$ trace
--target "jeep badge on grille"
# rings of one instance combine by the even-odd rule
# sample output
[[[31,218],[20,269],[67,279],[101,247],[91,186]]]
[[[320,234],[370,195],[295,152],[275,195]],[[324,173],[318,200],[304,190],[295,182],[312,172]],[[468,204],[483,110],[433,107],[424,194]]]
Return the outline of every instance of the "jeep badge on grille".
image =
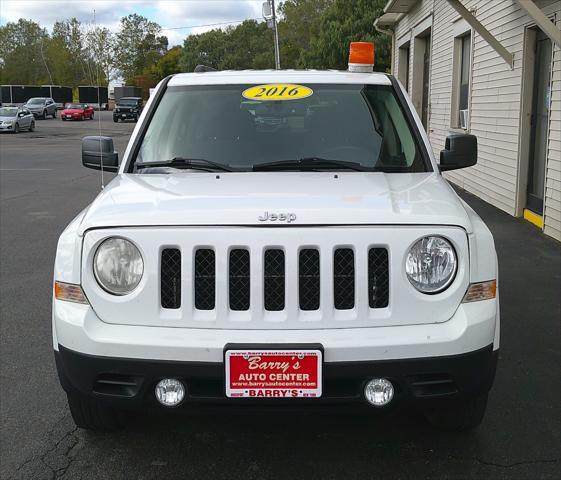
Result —
[[[294,222],[296,219],[296,215],[293,213],[270,213],[265,211],[263,215],[258,217],[258,220],[261,222],[271,221],[272,222],[276,221],[290,223]]]

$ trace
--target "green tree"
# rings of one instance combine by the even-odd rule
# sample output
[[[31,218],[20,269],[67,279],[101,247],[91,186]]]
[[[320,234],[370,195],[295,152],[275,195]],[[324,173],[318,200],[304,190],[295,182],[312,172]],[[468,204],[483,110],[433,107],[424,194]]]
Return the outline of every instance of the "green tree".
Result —
[[[154,78],[156,82],[172,74],[181,72],[180,64],[179,63],[182,50],[182,46],[175,46],[167,51],[154,65],[150,66],[148,71]]]
[[[188,36],[185,40],[180,59],[181,71],[192,72],[197,65],[202,64],[221,70],[259,69],[270,68],[274,67],[274,49],[272,33],[263,22],[259,23],[253,20],[247,20],[235,27],[230,27],[225,30],[215,29],[201,34]]]
[[[85,37],[81,22],[75,18],[70,18],[72,19],[55,22],[50,40],[51,46],[49,49],[49,58],[55,74],[56,83],[75,86],[85,83],[90,83],[89,66],[86,60],[86,53],[84,45]]]
[[[183,49],[180,59],[180,67],[183,72],[192,72],[198,64],[203,64],[218,69],[222,68],[227,47],[226,46],[227,35],[225,31],[218,29],[214,29],[201,34],[187,36],[184,42]]]
[[[280,21],[278,25],[280,41],[280,46],[281,64],[282,68],[301,68],[305,66],[305,60],[303,56],[310,48],[311,39],[316,37],[320,31],[321,21],[322,17],[326,10],[333,2],[333,0],[287,0],[279,6]]]
[[[3,84],[31,84],[50,83],[49,62],[46,51],[46,43],[49,37],[47,31],[38,24],[30,20],[19,19],[17,23],[10,22],[0,28],[0,79]]]
[[[147,68],[156,63],[167,51],[168,43],[167,37],[161,35],[161,27],[157,24],[138,14],[132,14],[125,17],[121,18],[119,30],[116,35],[114,45],[114,66],[121,74],[125,81],[130,80],[134,76],[143,74]]]
[[[387,0],[334,0],[330,6],[326,9],[321,19],[320,31],[317,36],[313,37],[310,43],[310,49],[303,53],[304,62],[307,68],[324,68],[347,69],[349,45],[351,41],[370,41],[375,43],[376,47],[375,71],[388,71],[391,63],[391,42],[387,36],[376,31],[373,26],[373,21],[382,14]]]
[[[88,52],[87,61],[90,65],[89,69],[93,84],[107,85],[110,80],[116,76],[114,71],[113,64],[114,36],[108,28],[96,26],[87,31],[85,35],[85,41],[86,51]]]
[[[227,40],[227,46],[224,57],[222,68],[238,70],[243,69],[265,69],[274,67],[274,47],[272,30],[267,28],[267,25],[263,22],[258,23],[254,20],[248,20],[235,27],[230,27],[226,30]]]

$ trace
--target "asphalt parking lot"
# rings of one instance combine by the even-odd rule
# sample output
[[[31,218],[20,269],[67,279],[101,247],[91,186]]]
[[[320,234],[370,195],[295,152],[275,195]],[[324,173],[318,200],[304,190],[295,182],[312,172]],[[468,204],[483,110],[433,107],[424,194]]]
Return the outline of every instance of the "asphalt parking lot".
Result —
[[[501,280],[502,338],[500,362],[485,421],[479,429],[468,434],[446,434],[431,429],[419,416],[406,412],[390,417],[356,417],[345,415],[234,415],[210,413],[143,417],[124,431],[113,434],[94,434],[75,429],[67,409],[65,396],[59,385],[53,360],[50,317],[53,262],[57,238],[65,226],[100,191],[100,173],[80,166],[80,137],[98,133],[98,121],[64,122],[57,120],[38,120],[36,132],[0,135],[1,371],[0,398],[1,428],[0,478],[5,479],[125,479],[180,478],[185,479],[282,478],[355,479],[407,478],[556,479],[561,478],[561,334],[561,245],[537,232],[529,223],[513,218],[465,193],[463,197],[477,210],[493,231],[499,253]],[[118,151],[122,154],[135,123],[113,124],[109,112],[101,112],[103,134],[113,136]]]

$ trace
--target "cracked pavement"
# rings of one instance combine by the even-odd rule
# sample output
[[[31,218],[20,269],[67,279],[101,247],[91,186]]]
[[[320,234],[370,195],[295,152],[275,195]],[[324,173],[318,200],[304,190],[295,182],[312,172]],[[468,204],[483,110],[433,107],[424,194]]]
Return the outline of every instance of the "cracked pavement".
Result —
[[[502,344],[499,368],[483,426],[468,434],[446,434],[431,429],[414,412],[401,412],[391,416],[309,415],[233,415],[201,412],[184,415],[136,415],[129,429],[111,434],[92,434],[75,428],[66,405],[65,396],[58,383],[52,352],[50,319],[52,268],[57,237],[74,215],[90,202],[99,189],[100,173],[80,167],[80,137],[97,133],[97,121],[72,123],[55,120],[38,121],[36,134],[3,135],[0,139],[0,296],[1,304],[0,347],[1,479],[198,479],[351,478],[436,479],[559,479],[561,475],[561,445],[560,336],[561,246],[521,220],[512,218],[466,193],[461,194],[487,222],[495,235],[501,269]],[[121,155],[134,124],[113,124],[109,115],[103,112],[103,134],[113,135]]]

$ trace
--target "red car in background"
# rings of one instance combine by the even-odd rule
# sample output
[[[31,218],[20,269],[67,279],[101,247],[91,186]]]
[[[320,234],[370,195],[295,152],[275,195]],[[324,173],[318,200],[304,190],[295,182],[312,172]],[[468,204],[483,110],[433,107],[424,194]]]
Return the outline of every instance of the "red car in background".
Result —
[[[72,119],[84,120],[87,119],[94,119],[94,108],[86,104],[73,103],[67,105],[61,114],[61,119],[64,121]]]

